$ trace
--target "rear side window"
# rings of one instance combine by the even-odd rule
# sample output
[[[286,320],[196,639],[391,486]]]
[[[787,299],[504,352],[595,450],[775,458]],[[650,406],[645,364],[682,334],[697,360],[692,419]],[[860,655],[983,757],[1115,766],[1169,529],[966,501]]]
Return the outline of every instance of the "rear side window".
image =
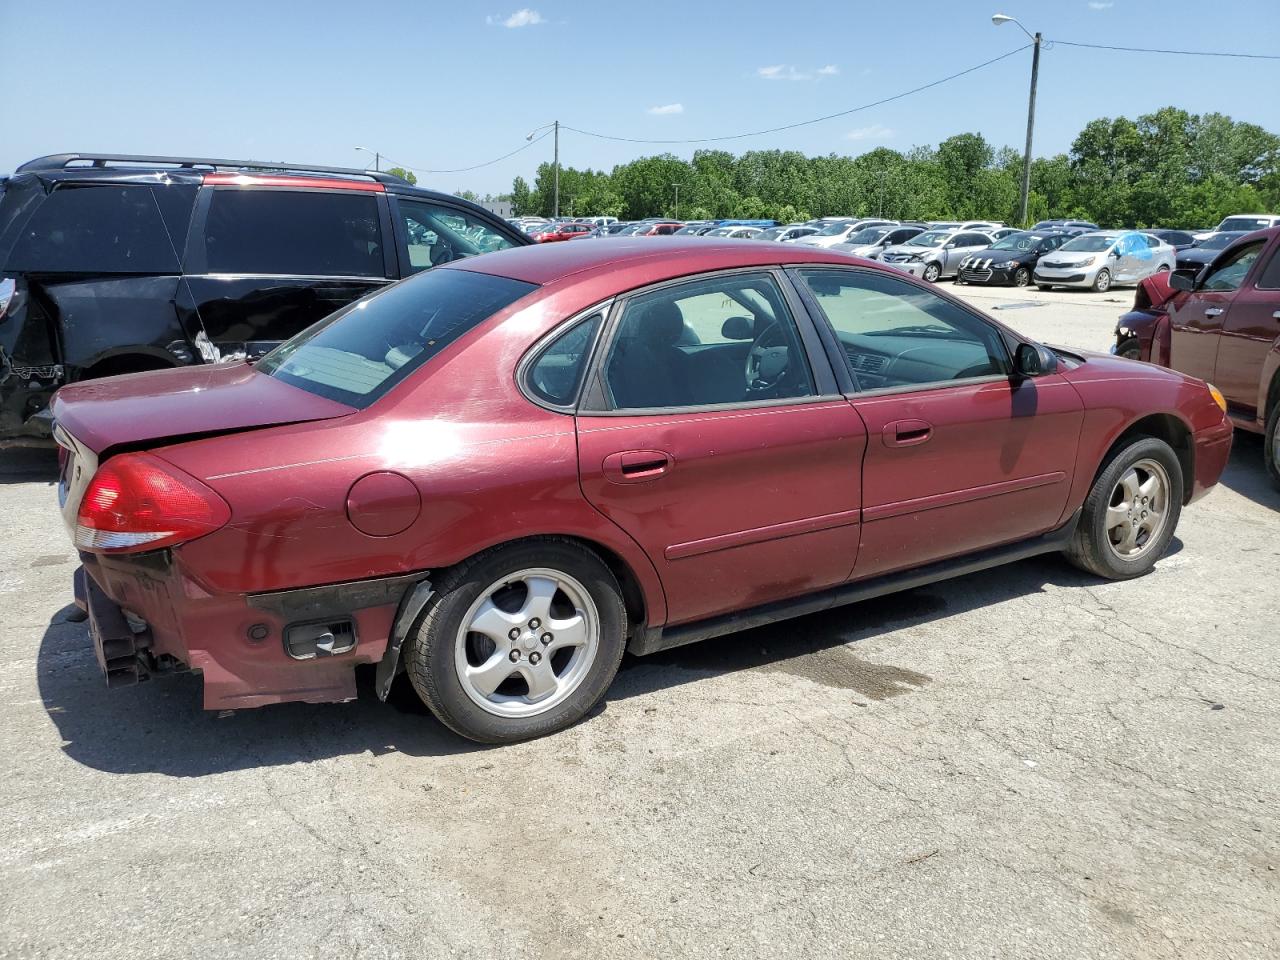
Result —
[[[170,235],[153,190],[160,189],[141,185],[75,185],[60,186],[39,205],[19,232],[5,267],[10,270],[94,273],[176,273],[180,270],[178,251],[185,237]]]
[[[536,289],[535,285],[506,278],[458,270],[431,270],[396,284],[350,305],[278,347],[258,363],[254,369],[313,393],[363,409],[457,339],[488,318]]]
[[[376,198],[368,193],[327,193],[218,187],[212,194],[205,230],[206,268],[211,273],[305,276],[385,277],[381,229]]]
[[[565,407],[571,405],[576,397],[602,318],[602,314],[595,314],[560,335],[544,348],[529,366],[525,381],[528,389],[537,398],[551,405]]]

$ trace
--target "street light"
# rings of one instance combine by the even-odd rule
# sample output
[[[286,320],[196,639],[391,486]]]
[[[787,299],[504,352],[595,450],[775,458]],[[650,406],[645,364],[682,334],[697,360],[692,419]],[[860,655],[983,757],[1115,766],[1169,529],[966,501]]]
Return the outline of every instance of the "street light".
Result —
[[[375,171],[380,173],[380,152],[361,146],[357,146],[353,148],[358,151],[362,151],[374,155],[375,159]]]
[[[674,183],[672,185],[675,191],[674,214],[673,219],[678,220],[679,206],[679,190],[682,184]]]
[[[558,217],[559,213],[559,176],[560,172],[558,143],[559,131],[559,121],[557,120],[536,128],[527,135],[526,140],[531,142],[537,133],[549,127],[554,127],[554,185],[553,218]]]
[[[1024,164],[1020,201],[1020,223],[1025,226],[1028,218],[1028,210],[1032,145],[1039,60],[1042,43],[1042,36],[1038,31],[1033,35],[1015,18],[998,13],[992,16],[993,25],[999,26],[1007,22],[1015,23],[1033,42],[1033,51]]]

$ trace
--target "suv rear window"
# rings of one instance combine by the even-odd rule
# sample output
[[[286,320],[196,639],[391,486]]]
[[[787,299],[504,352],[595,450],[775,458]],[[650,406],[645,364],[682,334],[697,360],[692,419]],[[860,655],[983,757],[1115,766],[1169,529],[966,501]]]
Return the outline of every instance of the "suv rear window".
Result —
[[[104,184],[100,185],[67,184],[53,191],[36,209],[17,237],[5,267],[9,270],[92,273],[176,273],[180,270],[177,249],[183,242],[184,236],[170,237],[152,187],[141,185]]]
[[[369,405],[458,338],[488,318],[536,289],[536,285],[496,276],[453,269],[429,270],[355,302],[278,347],[258,363],[254,369],[313,393],[359,408]]]
[[[377,199],[368,193],[327,193],[239,188],[217,188],[211,198],[205,230],[206,263],[208,272],[259,275],[384,277],[385,270]]]

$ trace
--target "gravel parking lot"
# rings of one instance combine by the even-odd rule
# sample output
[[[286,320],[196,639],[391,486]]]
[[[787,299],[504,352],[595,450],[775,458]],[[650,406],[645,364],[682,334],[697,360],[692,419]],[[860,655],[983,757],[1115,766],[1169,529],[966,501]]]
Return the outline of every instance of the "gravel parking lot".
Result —
[[[627,663],[602,709],[570,732],[516,747],[481,749],[446,732],[402,688],[383,706],[365,683],[358,703],[326,706],[287,705],[219,717],[200,712],[198,678],[185,677],[107,692],[81,624],[66,622],[75,557],[58,518],[48,453],[0,453],[0,806],[0,956],[79,957],[857,957],[1264,957],[1280,953],[1280,662],[1276,624],[1280,616],[1280,496],[1266,484],[1257,438],[1240,436],[1222,486],[1185,513],[1170,554],[1143,580],[1104,584],[1048,557]],[[1132,290],[1101,294],[948,287],[1015,327],[1044,340],[1104,351]]]

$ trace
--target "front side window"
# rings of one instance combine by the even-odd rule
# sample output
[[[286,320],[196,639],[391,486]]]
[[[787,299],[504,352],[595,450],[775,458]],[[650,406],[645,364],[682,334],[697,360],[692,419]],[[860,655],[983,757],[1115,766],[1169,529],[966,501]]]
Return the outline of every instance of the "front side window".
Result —
[[[1202,289],[1214,291],[1233,291],[1240,287],[1253,264],[1261,253],[1264,245],[1263,240],[1245,246],[1231,253],[1213,266],[1202,284]]]
[[[1275,290],[1280,288],[1280,247],[1277,251],[1273,252],[1269,262],[1265,265],[1257,282],[1257,286],[1262,289]]]
[[[427,202],[399,198],[400,216],[404,219],[409,270],[415,272],[465,257],[512,247],[512,242],[487,222],[461,210]]]
[[[692,281],[634,297],[627,302],[604,365],[605,388],[613,409],[647,409],[747,403],[813,395],[813,384],[795,321],[773,279],[766,274],[737,275]]]
[[[536,285],[501,277],[458,270],[431,271],[393,285],[353,303],[274,349],[254,369],[313,393],[359,408],[367,406],[466,332],[534,290]]]
[[[851,372],[860,390],[906,388],[1009,374],[1007,354],[997,329],[934,293],[902,279],[878,273],[816,269],[798,271],[836,333]]]

